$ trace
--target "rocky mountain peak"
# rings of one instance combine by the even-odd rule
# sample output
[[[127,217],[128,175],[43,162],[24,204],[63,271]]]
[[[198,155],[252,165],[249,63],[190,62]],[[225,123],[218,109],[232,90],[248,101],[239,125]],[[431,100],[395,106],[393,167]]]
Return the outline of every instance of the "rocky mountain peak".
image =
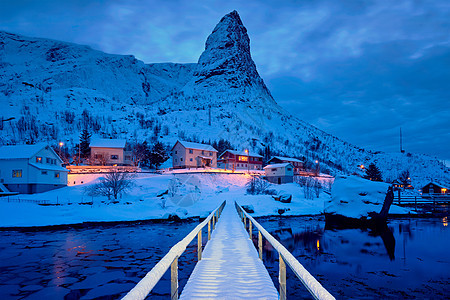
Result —
[[[232,11],[221,19],[207,39],[205,45],[205,49],[199,59],[197,69],[190,84],[185,90],[190,91],[198,95],[199,90],[205,91],[205,86],[217,96],[217,92],[223,93],[226,98],[230,94],[242,96],[252,89],[251,94],[258,98],[262,98],[274,103],[273,98],[258,73],[250,52],[250,39],[237,11]]]

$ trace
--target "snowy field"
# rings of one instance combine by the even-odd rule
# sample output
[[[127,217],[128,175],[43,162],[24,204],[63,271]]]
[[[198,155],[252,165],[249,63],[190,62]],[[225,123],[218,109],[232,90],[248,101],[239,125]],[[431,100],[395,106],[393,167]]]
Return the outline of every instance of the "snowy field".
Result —
[[[0,198],[0,227],[31,226],[40,226],[83,223],[84,222],[99,222],[128,221],[154,219],[166,219],[175,215],[182,219],[192,217],[205,217],[225,200],[235,200],[241,205],[247,205],[253,208],[255,217],[279,215],[281,211],[283,216],[314,215],[324,213],[324,203],[330,199],[329,195],[321,191],[318,198],[307,199],[302,187],[295,183],[276,185],[270,185],[268,189],[273,189],[279,194],[292,194],[292,203],[282,203],[274,200],[271,195],[248,195],[245,187],[251,176],[246,174],[208,173],[192,173],[190,174],[139,174],[135,177],[132,189],[118,199],[118,203],[114,203],[105,196],[89,196],[86,190],[92,185],[97,183],[101,174],[70,175],[69,180],[70,186],[40,194],[13,196]],[[45,200],[53,204],[60,204],[53,206],[42,206],[28,201]],[[392,206],[391,213],[406,213],[404,209]],[[170,192],[161,196],[166,190]]]

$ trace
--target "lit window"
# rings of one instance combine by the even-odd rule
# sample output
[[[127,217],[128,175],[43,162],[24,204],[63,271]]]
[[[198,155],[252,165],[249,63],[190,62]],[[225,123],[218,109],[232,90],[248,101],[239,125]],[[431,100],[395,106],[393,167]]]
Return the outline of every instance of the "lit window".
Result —
[[[57,178],[60,178],[60,173],[59,172],[55,172],[55,176],[53,177]]]
[[[118,155],[111,155],[111,159],[116,160],[118,159]]]
[[[36,157],[36,162],[38,163],[42,163],[42,157]]]
[[[18,170],[12,170],[12,177],[17,178],[21,178],[22,176],[22,170],[20,169]]]
[[[247,162],[248,161],[248,157],[246,156],[239,156],[238,159],[239,161],[243,161]]]

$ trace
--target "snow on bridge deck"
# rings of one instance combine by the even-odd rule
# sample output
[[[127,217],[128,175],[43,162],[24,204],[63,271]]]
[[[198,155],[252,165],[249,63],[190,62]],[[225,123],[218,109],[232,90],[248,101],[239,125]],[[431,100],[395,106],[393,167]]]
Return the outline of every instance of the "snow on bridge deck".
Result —
[[[228,201],[225,207],[213,233],[211,239],[207,244],[203,252],[202,258],[197,264],[181,294],[180,299],[209,299],[213,298],[226,299],[278,299],[278,293],[270,277],[244,227],[232,201]]]

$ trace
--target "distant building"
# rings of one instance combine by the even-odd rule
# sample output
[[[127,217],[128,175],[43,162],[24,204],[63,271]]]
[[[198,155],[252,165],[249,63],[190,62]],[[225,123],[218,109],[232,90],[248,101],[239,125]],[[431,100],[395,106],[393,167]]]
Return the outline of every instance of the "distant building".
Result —
[[[442,184],[434,182],[430,182],[422,188],[422,195],[437,195],[435,194],[449,195],[450,193],[450,188]]]
[[[210,145],[202,144],[198,143],[181,141],[177,141],[172,149],[172,154],[173,168],[189,168],[208,167],[217,168],[217,150]]]
[[[293,165],[289,163],[282,163],[278,164],[273,164],[265,166],[264,168],[267,180],[270,182],[280,184],[288,183],[292,183],[293,181],[294,172],[293,169]]]
[[[0,181],[9,191],[27,194],[39,193],[58,188],[63,187],[67,185],[67,175],[69,170],[61,166],[63,162],[59,156],[55,152],[52,148],[45,144],[40,144],[30,145],[0,146]]]
[[[304,169],[304,162],[301,160],[294,158],[277,156],[273,156],[268,162],[268,164],[288,163],[291,163],[294,169],[294,174],[299,174],[300,171]]]
[[[219,168],[230,170],[262,170],[262,156],[255,153],[247,152],[249,151],[245,151],[225,150],[220,156],[218,163]]]
[[[90,144],[91,154],[90,160],[92,165],[115,165],[120,166],[133,164],[131,155],[131,151],[125,151],[126,143],[126,139],[93,139]]]

